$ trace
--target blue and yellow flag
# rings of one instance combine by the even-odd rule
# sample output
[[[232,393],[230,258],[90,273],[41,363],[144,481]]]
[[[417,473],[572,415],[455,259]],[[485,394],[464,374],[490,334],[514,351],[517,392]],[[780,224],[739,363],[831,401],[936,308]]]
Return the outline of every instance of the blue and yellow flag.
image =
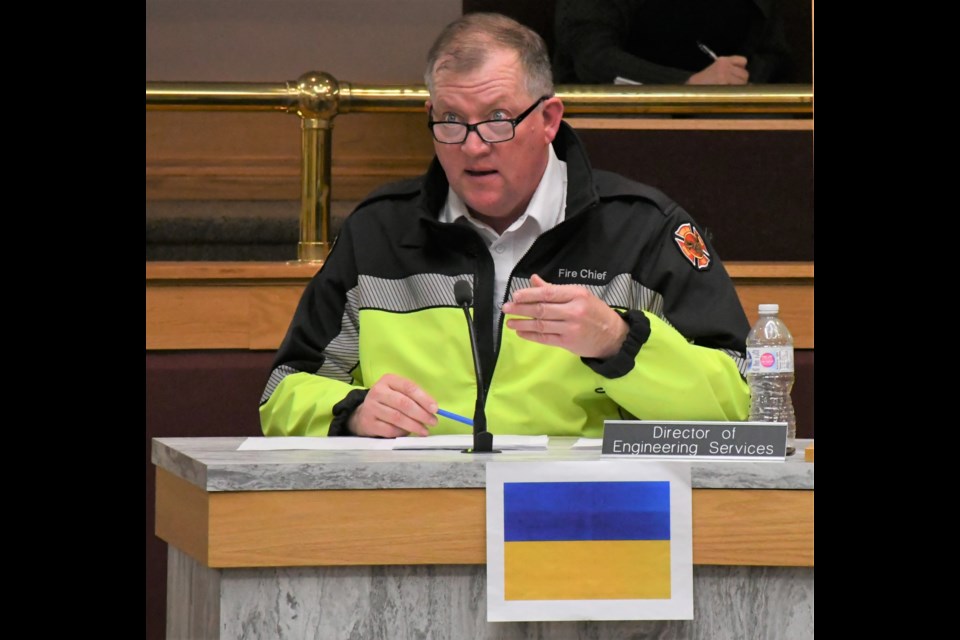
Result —
[[[670,481],[628,481],[624,482],[503,482],[504,567],[504,600],[590,600],[667,599],[671,598]]]

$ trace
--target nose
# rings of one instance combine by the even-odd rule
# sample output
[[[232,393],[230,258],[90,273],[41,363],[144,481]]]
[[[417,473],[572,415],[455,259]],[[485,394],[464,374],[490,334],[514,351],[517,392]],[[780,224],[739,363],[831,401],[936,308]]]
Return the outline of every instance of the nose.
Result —
[[[481,155],[484,153],[488,152],[491,146],[489,143],[484,142],[477,131],[473,130],[474,131],[468,131],[467,137],[461,145],[461,150],[469,155]]]

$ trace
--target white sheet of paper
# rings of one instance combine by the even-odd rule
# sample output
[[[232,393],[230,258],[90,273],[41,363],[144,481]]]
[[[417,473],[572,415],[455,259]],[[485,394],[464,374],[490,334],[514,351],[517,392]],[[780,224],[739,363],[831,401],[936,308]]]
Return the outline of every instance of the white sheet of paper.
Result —
[[[237,451],[306,450],[422,450],[426,449],[447,450],[460,450],[470,448],[473,443],[473,436],[465,434],[387,439],[356,437],[249,437],[238,447]],[[494,435],[494,448],[501,450],[546,450],[549,438],[545,435],[538,436]]]
[[[249,437],[238,447],[238,451],[302,450],[392,450],[394,440],[373,438],[357,437]]]
[[[422,437],[413,437],[399,438],[393,441],[395,450],[449,449],[463,450],[473,446],[473,434],[456,434]],[[548,443],[549,437],[545,435],[540,436],[494,435],[493,440],[493,448],[500,450],[546,450]]]
[[[571,449],[584,449],[591,450],[595,449],[598,450],[602,449],[602,438],[579,438],[571,447]]]

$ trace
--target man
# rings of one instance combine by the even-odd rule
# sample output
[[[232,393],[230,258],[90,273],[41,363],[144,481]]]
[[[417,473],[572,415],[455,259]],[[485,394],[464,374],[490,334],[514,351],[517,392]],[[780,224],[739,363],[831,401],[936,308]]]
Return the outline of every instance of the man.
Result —
[[[265,435],[353,435],[386,437],[470,432],[469,427],[437,415],[438,408],[471,415],[477,392],[467,324],[454,296],[454,283],[462,279],[472,283],[474,321],[486,391],[486,420],[490,433],[600,436],[604,419],[746,420],[750,392],[741,375],[748,324],[728,275],[688,214],[658,191],[607,172],[593,172],[573,130],[562,121],[563,103],[554,95],[549,60],[541,37],[507,17],[494,14],[467,14],[445,28],[431,49],[425,78],[431,96],[426,106],[437,155],[424,177],[383,187],[361,203],[345,222],[326,263],[306,289],[276,359],[259,409]]]
[[[555,40],[554,75],[558,83],[613,83],[618,76],[643,84],[740,85],[789,81],[791,62],[779,2],[773,0],[558,0],[555,10]]]

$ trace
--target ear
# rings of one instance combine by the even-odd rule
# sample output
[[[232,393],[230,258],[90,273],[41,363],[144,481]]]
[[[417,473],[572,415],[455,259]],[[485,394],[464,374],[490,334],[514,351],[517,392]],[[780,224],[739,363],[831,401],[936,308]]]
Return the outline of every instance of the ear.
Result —
[[[542,113],[543,115],[545,140],[547,144],[551,144],[557,134],[564,111],[564,107],[562,101],[555,96],[544,102]]]
[[[430,112],[432,107],[432,101],[428,99],[425,103],[425,110],[428,116]]]

